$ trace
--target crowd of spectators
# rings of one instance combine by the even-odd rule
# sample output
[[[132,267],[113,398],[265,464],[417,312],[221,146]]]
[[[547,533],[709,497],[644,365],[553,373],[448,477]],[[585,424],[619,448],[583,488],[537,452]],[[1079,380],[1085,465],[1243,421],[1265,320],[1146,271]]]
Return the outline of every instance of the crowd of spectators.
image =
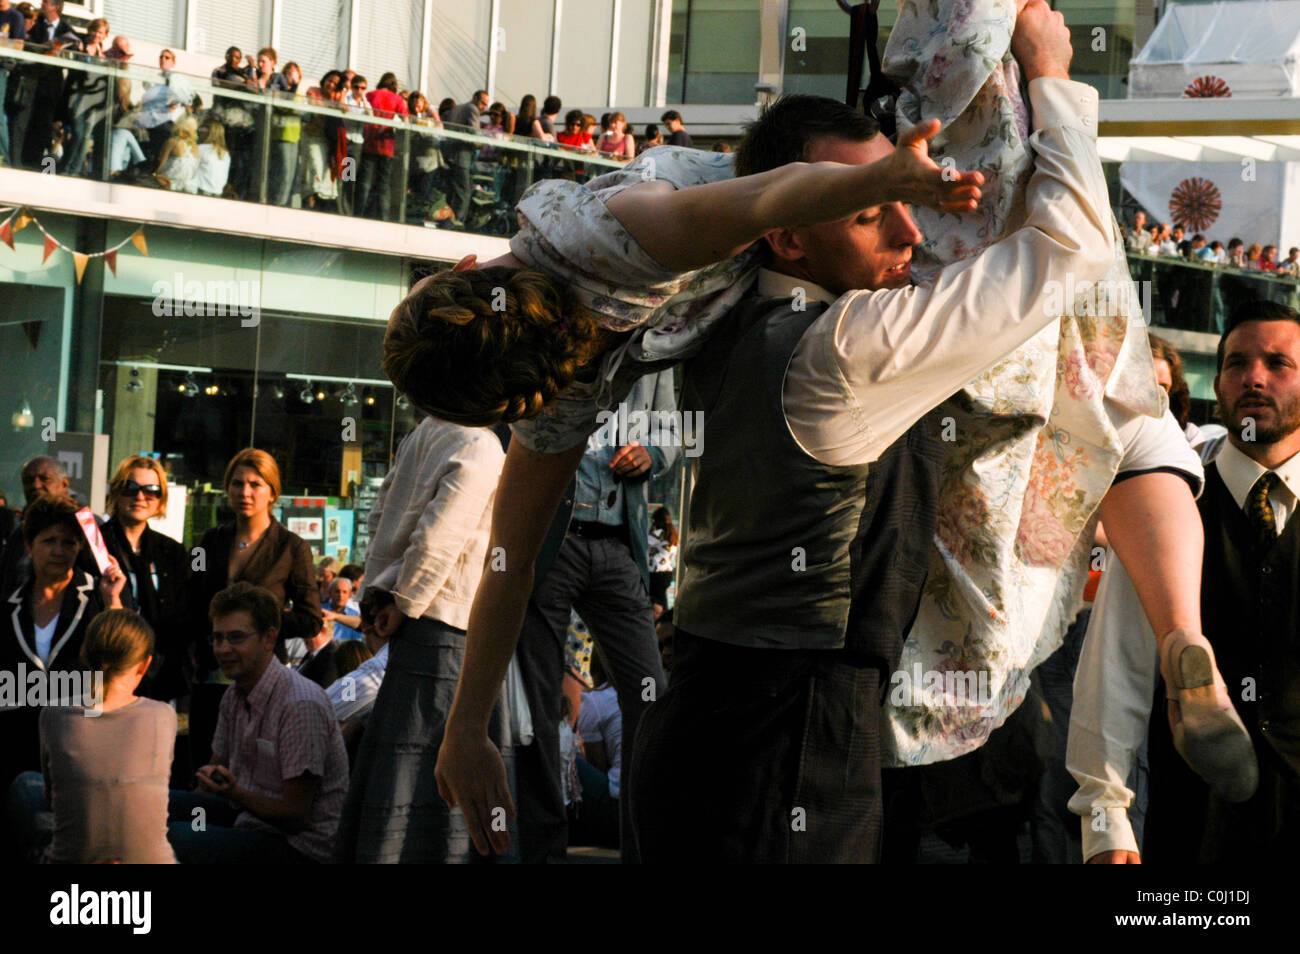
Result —
[[[1179,258],[1208,265],[1216,265],[1250,271],[1271,272],[1283,277],[1300,278],[1300,248],[1290,247],[1286,259],[1278,261],[1278,247],[1272,244],[1253,243],[1246,245],[1241,238],[1232,237],[1226,245],[1219,239],[1208,240],[1202,232],[1189,235],[1184,225],[1167,222],[1148,224],[1146,213],[1140,210],[1135,213],[1133,223],[1125,228],[1125,241],[1127,250],[1132,253],[1160,257]]]
[[[6,116],[0,123],[0,164],[65,174],[110,178],[189,193],[251,200],[388,220],[395,218],[397,154],[409,147],[405,219],[440,227],[465,228],[470,218],[510,220],[508,210],[535,178],[587,174],[582,164],[542,160],[540,172],[516,155],[436,133],[445,126],[495,137],[519,137],[555,148],[626,161],[654,144],[693,145],[676,110],[663,113],[666,138],[650,124],[639,144],[620,111],[597,117],[573,109],[560,126],[561,98],[524,95],[516,113],[481,90],[464,103],[444,98],[435,109],[425,92],[404,87],[395,73],[385,72],[374,85],[352,69],[331,70],[314,83],[270,46],[251,53],[232,45],[210,77],[215,87],[269,95],[267,105],[215,92],[206,103],[186,76],[176,71],[173,51],[161,50],[158,75],[137,87],[130,78],[0,60],[0,100]],[[100,17],[79,33],[62,15],[62,0],[43,0],[39,8],[0,0],[0,38],[25,41],[28,50],[123,67],[133,58],[129,37],[110,38],[110,23]],[[493,195],[499,208],[478,210],[475,164],[493,159]],[[407,133],[391,125],[364,121],[363,115],[405,120],[416,128]],[[336,109],[338,116],[289,108],[289,102]]]
[[[30,459],[21,470],[26,507],[20,513],[0,494],[0,580],[22,608],[6,623],[0,665],[12,669],[23,659],[54,673],[82,669],[103,674],[96,718],[85,719],[79,699],[44,708],[0,709],[0,785],[9,790],[9,828],[0,825],[0,857],[15,852],[30,861],[187,863],[328,861],[334,848],[350,768],[357,757],[388,669],[389,638],[382,621],[395,610],[395,584],[384,560],[373,566],[379,583],[356,598],[366,584],[367,567],[326,557],[314,560],[308,544],[275,519],[273,509],[282,489],[278,463],[268,452],[243,449],[226,466],[226,510],[232,515],[209,529],[192,551],[149,525],[167,514],[168,471],[151,456],[129,456],[118,464],[109,485],[104,516],[95,516],[111,565],[101,570],[77,518],[85,504],[71,489],[66,470],[48,455]],[[574,697],[573,717],[586,719],[583,781],[602,793],[604,808],[618,796],[620,719],[617,701],[605,690]],[[245,734],[251,705],[273,726],[272,749],[248,750]],[[580,830],[594,842],[617,845],[617,816],[593,829],[596,797]],[[671,568],[677,533],[665,513],[655,518],[662,545],[656,569]],[[198,831],[190,823],[196,808],[207,813],[208,827]],[[583,679],[588,688],[601,689],[601,680]],[[389,517],[405,517],[409,503]],[[380,528],[383,498],[375,505]]]

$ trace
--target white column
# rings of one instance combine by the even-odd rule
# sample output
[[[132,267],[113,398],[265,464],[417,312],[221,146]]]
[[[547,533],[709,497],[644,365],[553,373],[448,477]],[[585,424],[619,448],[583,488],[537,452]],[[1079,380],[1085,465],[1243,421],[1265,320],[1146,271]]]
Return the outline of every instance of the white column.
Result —
[[[196,24],[197,14],[197,0],[186,0],[185,7],[185,24],[184,43],[187,51],[194,51],[198,43]]]
[[[284,57],[286,62],[293,58],[288,52],[280,50],[282,0],[271,0],[270,15],[270,36],[269,45],[273,47]]]
[[[617,90],[617,74],[618,70],[621,12],[622,0],[613,0],[609,66],[607,105],[611,110],[616,106]]]
[[[498,54],[498,33],[500,17],[500,0],[490,0],[490,8],[487,71],[484,88],[488,93],[490,100],[495,100],[496,96],[495,87],[495,82]]]
[[[347,68],[356,70],[355,54],[359,46],[359,32],[364,0],[351,0],[350,7],[350,18],[348,34]]]
[[[672,19],[672,0],[653,0],[652,19],[652,32],[649,69],[648,106],[665,107],[668,81],[668,69]]]
[[[429,95],[429,77],[431,33],[431,22],[433,15],[434,0],[424,0],[423,23],[420,52],[420,65],[417,88]]]
[[[552,34],[552,43],[550,67],[549,90],[549,95],[558,95],[558,85],[560,50],[560,34],[562,18],[562,10],[563,0],[554,0],[554,8]]]

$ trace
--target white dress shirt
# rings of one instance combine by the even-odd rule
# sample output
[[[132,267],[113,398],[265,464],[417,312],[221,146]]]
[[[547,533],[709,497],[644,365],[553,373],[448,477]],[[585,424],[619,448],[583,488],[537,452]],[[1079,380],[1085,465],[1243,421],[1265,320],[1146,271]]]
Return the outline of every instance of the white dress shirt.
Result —
[[[354,670],[335,681],[325,691],[339,723],[367,719],[372,710],[385,674],[389,648],[387,642],[374,656],[366,660]]]
[[[1080,786],[1068,807],[1082,818],[1084,860],[1109,850],[1139,851],[1127,814],[1134,793],[1126,786],[1134,755],[1146,736],[1159,669],[1154,635],[1127,571],[1111,551],[1103,574],[1076,672],[1067,751],[1067,767]],[[1266,469],[1225,440],[1215,459],[1219,473],[1235,502],[1243,509],[1250,489]],[[1281,479],[1268,496],[1280,532],[1295,511],[1300,480],[1300,454],[1272,471]]]
[[[1036,156],[1035,169],[1026,193],[1027,217],[1022,227],[977,255],[943,269],[933,281],[902,289],[849,292],[836,298],[804,281],[760,272],[760,293],[785,295],[802,286],[808,298],[834,301],[800,339],[787,373],[783,398],[792,435],[811,456],[830,466],[870,463],[926,413],[1059,317],[1060,289],[1071,276],[1075,282],[1098,280],[1115,260],[1108,191],[1096,149],[1098,97],[1092,86],[1067,80],[1039,78],[1029,84],[1035,131],[1030,141]]]

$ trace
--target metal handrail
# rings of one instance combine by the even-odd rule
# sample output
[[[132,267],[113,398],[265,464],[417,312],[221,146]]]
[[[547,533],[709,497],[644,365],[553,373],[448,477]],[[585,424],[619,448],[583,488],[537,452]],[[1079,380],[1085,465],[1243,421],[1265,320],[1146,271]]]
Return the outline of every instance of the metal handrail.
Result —
[[[422,135],[433,136],[554,158],[558,154],[584,163],[620,169],[626,162],[549,143],[540,144],[530,138],[511,135],[493,136],[449,124],[426,126],[418,121],[359,112],[349,108],[312,102],[302,94],[268,90],[255,92],[222,84],[206,77],[169,70],[183,76],[196,93],[207,93],[211,98],[242,101],[260,108],[270,104],[279,109],[416,132]],[[55,53],[39,53],[21,49],[22,40],[0,41],[0,59],[155,84],[166,83],[166,77],[162,70],[137,64],[118,64],[70,51]],[[207,98],[204,103],[210,108],[213,99]]]

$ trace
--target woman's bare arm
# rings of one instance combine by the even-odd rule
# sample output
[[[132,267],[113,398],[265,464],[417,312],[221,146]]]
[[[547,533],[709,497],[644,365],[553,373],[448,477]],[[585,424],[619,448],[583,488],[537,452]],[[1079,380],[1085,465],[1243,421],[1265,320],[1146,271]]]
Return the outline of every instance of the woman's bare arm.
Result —
[[[667,269],[689,271],[734,256],[767,233],[780,227],[797,227],[838,220],[876,206],[901,201],[956,213],[974,210],[979,198],[983,174],[941,167],[929,158],[927,140],[940,131],[937,119],[918,124],[900,136],[898,148],[880,160],[860,167],[828,162],[794,163],[763,173],[677,190],[662,180],[639,183],[608,199],[607,207],[652,258]]]
[[[488,721],[519,637],[533,585],[533,564],[565,490],[586,449],[585,441],[569,451],[551,455],[532,452],[515,440],[510,445],[494,502],[488,561],[471,610],[464,663],[456,695],[451,708],[435,771],[440,794],[449,805],[462,807],[476,849],[486,856],[490,845],[500,854],[510,844],[507,830],[493,825],[495,809],[505,809],[506,818],[513,818],[514,809],[500,755],[487,736]]]

